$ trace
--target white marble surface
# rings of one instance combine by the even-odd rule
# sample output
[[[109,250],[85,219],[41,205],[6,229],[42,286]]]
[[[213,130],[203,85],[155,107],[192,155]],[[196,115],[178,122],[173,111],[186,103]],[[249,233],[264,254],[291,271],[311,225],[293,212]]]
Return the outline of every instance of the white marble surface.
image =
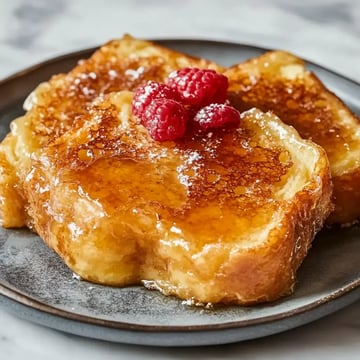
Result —
[[[94,1],[48,0],[0,0],[0,79],[18,70],[42,60],[77,49],[96,45],[127,32],[139,37],[156,38],[202,38],[234,41],[290,50],[360,82],[360,0],[305,0],[301,1],[281,0],[272,1],[260,0],[250,1],[228,0],[224,1],[156,0],[119,1],[111,0]],[[236,344],[209,348],[189,349],[170,349],[152,348],[114,344],[71,336],[32,324],[11,315],[0,309],[0,359],[75,359],[79,358],[96,359],[238,359],[360,359],[360,301],[343,310],[313,323],[285,333],[262,339]]]

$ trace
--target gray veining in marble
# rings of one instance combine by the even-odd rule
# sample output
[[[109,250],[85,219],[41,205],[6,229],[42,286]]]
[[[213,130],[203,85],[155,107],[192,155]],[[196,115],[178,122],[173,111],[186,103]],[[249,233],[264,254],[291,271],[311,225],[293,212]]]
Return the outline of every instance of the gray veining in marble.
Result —
[[[276,48],[286,49],[356,80],[360,82],[360,0],[304,0],[300,1],[284,0],[228,0],[222,1],[158,0],[154,1],[138,0],[134,1],[96,0],[0,0],[0,79],[28,66],[54,56],[83,48],[94,46],[127,32],[139,37],[150,38],[192,38],[225,40]],[[90,340],[68,335],[26,322],[0,310],[0,359],[18,360],[23,359],[54,360],[78,358],[97,359],[256,359],[359,359],[360,349],[360,302],[309,325],[282,334],[243,343],[204,349],[161,349],[122,345]]]
[[[66,2],[62,0],[57,0],[49,1],[43,0],[45,1],[34,1],[21,3],[16,7],[14,8],[12,18],[8,25],[8,31],[5,37],[5,43],[12,47],[20,49],[28,49],[32,51],[36,50],[37,40],[55,18],[63,13],[66,9]]]
[[[140,37],[151,38],[176,37],[197,38],[207,38],[259,44],[266,47],[287,49],[339,72],[360,81],[360,68],[357,64],[360,58],[360,2],[356,0],[304,0],[300,2],[288,0],[267,0],[241,1],[234,0],[216,1],[198,0],[169,1],[163,0],[151,1],[79,0],[75,1],[65,0],[14,0],[10,2],[1,0],[0,25],[0,78],[24,67],[50,57],[81,48],[94,46],[128,32]]]

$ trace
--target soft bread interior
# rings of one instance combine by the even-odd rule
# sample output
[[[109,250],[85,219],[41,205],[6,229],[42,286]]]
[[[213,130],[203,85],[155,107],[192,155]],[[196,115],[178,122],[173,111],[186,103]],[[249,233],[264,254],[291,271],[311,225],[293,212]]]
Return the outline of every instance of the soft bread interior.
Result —
[[[145,280],[165,293],[202,302],[220,302],[251,303],[270,300],[290,292],[293,286],[295,273],[310,245],[312,239],[329,212],[331,189],[327,159],[322,149],[311,142],[302,140],[293,128],[286,126],[272,114],[253,109],[241,115],[241,131],[249,134],[246,144],[246,155],[257,151],[256,164],[261,163],[264,149],[276,149],[283,162],[287,164],[287,172],[280,176],[279,181],[269,186],[265,197],[256,200],[257,187],[266,186],[260,170],[258,180],[239,189],[228,189],[244,193],[239,197],[239,207],[218,206],[216,199],[203,202],[184,216],[171,216],[171,211],[179,211],[188,198],[186,184],[178,180],[181,166],[194,157],[194,153],[181,152],[173,145],[153,142],[131,113],[132,92],[118,92],[96,102],[96,109],[111,109],[115,120],[107,138],[123,133],[122,142],[132,146],[144,156],[145,161],[122,157],[118,149],[111,156],[94,154],[84,159],[77,149],[88,144],[93,129],[102,128],[102,120],[98,112],[93,112],[93,118],[59,138],[33,161],[32,170],[26,178],[25,187],[35,228],[48,244],[60,254],[71,269],[85,279],[105,284],[125,286]],[[71,158],[73,148],[76,156]],[[157,161],[153,167],[151,159]],[[165,207],[173,210],[162,211]],[[133,136],[125,135],[130,131]]]

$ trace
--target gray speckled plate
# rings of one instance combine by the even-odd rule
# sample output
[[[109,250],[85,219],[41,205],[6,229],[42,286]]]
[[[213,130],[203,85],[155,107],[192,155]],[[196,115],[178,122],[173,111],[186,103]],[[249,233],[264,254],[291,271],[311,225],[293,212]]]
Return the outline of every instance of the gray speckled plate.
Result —
[[[115,288],[96,285],[73,278],[72,273],[52,251],[35,235],[26,230],[0,230],[0,304],[9,310],[26,319],[52,328],[79,335],[118,342],[149,345],[172,346],[188,346],[220,344],[256,338],[284,331],[320,318],[360,299],[360,268],[359,264],[360,242],[360,227],[327,230],[318,235],[309,255],[300,269],[295,294],[274,303],[245,308],[237,306],[208,309],[189,307],[178,300],[140,287]],[[94,48],[51,60],[26,70],[0,82],[0,136],[7,134],[9,121],[22,113],[22,103],[27,94],[41,81],[48,79],[52,74],[69,70],[79,58],[88,57]],[[167,46],[192,54],[207,57],[228,66],[266,51],[260,48],[244,45],[206,41],[176,40],[160,41]],[[309,67],[356,112],[360,114],[360,100],[354,96],[360,93],[360,85],[352,81],[314,64],[309,63]]]

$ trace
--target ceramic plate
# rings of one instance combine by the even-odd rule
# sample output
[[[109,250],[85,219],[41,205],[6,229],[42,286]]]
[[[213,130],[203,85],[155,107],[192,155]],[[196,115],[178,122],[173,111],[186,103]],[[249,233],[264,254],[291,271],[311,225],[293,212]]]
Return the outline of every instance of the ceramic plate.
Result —
[[[39,237],[26,230],[0,230],[0,304],[10,311],[25,319],[56,329],[70,333],[110,341],[145,345],[178,346],[215,345],[257,338],[287,330],[320,318],[360,299],[360,269],[359,264],[360,242],[360,226],[344,229],[334,229],[321,232],[314,241],[314,245],[299,272],[296,289],[293,295],[273,303],[249,307],[234,306],[211,309],[191,307],[172,297],[166,297],[157,292],[138,287],[117,288],[100,286],[76,279],[56,254],[46,247]],[[9,121],[23,112],[22,103],[27,94],[40,82],[49,78],[52,74],[67,71],[75,65],[78,59],[90,56],[94,49],[90,49],[51,60],[14,75],[0,83],[0,125],[1,137],[7,133]],[[263,53],[266,49],[245,45],[207,41],[169,40],[160,42],[169,47],[195,55],[203,56],[225,65],[230,65]],[[353,94],[360,94],[360,85],[317,65],[309,63],[309,67],[356,112],[360,114],[360,102]]]

